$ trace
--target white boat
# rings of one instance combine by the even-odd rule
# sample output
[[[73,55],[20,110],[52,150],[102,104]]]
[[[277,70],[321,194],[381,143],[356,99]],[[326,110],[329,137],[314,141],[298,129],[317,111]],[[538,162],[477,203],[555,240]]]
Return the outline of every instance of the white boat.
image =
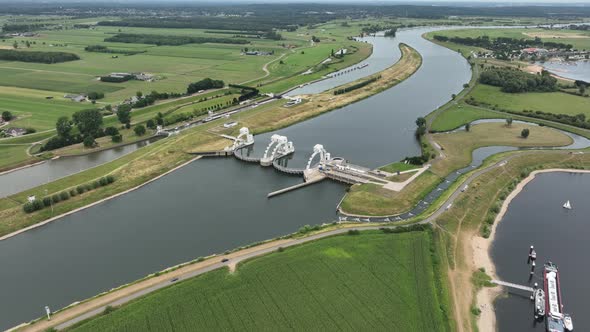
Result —
[[[572,207],[570,201],[568,200],[565,204],[564,202],[563,208],[568,209],[572,209]]]
[[[565,314],[564,317],[563,322],[564,320],[564,327],[565,327],[567,331],[573,331],[573,324],[571,316],[569,314]]]

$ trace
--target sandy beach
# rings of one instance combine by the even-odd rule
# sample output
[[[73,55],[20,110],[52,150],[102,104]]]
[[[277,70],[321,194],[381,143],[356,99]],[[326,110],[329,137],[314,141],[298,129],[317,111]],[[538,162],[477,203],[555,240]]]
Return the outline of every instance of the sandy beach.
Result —
[[[496,272],[495,266],[491,257],[490,252],[496,233],[497,227],[505,215],[512,200],[534,179],[537,174],[556,172],[575,173],[590,173],[590,171],[586,170],[558,169],[547,169],[533,172],[516,186],[515,190],[511,192],[503,203],[500,211],[496,218],[491,230],[490,238],[486,239],[476,234],[472,239],[471,244],[473,251],[473,265],[474,270],[484,266],[487,273],[494,279],[498,279]],[[476,305],[480,308],[481,312],[478,318],[477,323],[479,331],[484,332],[492,332],[496,331],[496,319],[494,305],[495,298],[502,293],[501,287],[494,287],[492,288],[484,288],[479,291],[476,297]]]

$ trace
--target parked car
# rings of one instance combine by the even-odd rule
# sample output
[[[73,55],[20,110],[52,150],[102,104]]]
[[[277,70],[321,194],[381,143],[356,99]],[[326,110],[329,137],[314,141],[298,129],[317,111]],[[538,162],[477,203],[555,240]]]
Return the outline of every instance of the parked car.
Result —
[[[223,263],[225,263],[229,261],[229,259],[228,258],[224,258],[220,261]]]

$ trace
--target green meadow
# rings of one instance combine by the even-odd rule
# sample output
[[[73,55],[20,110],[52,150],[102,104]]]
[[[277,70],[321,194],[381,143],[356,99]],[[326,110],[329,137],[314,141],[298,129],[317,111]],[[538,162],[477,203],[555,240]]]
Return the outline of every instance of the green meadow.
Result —
[[[350,330],[447,331],[447,318],[443,317],[437,289],[431,251],[434,247],[429,232],[425,231],[394,234],[384,234],[379,230],[352,235],[336,236],[293,247],[239,264],[236,272],[230,274],[227,269],[219,269],[179,283],[141,298],[71,329],[71,331],[244,331],[314,330],[335,331]]]

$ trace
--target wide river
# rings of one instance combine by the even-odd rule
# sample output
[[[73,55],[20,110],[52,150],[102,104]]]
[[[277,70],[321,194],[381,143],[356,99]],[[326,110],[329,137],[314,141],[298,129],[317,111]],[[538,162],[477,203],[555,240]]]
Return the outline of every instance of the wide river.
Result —
[[[283,175],[270,168],[266,169],[231,159],[203,159],[193,163],[133,192],[66,217],[42,227],[0,242],[0,294],[0,330],[42,315],[45,304],[56,309],[142,277],[152,272],[205,255],[222,252],[239,246],[293,232],[305,224],[317,224],[334,220],[336,216],[335,208],[344,193],[345,186],[326,182],[271,199],[265,198],[268,192],[300,182],[300,178]],[[470,65],[458,54],[422,39],[420,35],[432,29],[421,28],[399,31],[396,38],[377,38],[372,56],[385,59],[389,56],[389,66],[399,58],[398,42],[404,42],[417,49],[423,57],[424,63],[417,73],[397,86],[360,102],[278,131],[294,142],[297,151],[290,162],[296,167],[303,166],[315,143],[323,144],[333,156],[340,156],[360,165],[375,167],[421,153],[414,136],[415,119],[430,112],[450,99],[451,94],[459,92],[470,77]],[[256,136],[255,153],[260,153],[273,133]]]
[[[588,315],[588,301],[590,297],[590,289],[587,277],[590,273],[590,268],[586,255],[590,250],[588,238],[590,207],[589,201],[590,193],[590,174],[552,173],[538,174],[511,203],[505,216],[498,226],[491,253],[499,278],[506,281],[528,285],[530,267],[527,263],[528,249],[530,245],[534,245],[537,252],[537,263],[536,274],[532,281],[542,285],[542,265],[549,260],[558,265],[560,273],[560,281],[565,312],[572,315],[575,331],[590,331],[590,315]],[[545,323],[535,323],[533,316],[533,306],[526,292],[513,291],[510,296],[498,300],[495,305],[498,321],[499,331],[545,331]],[[571,201],[573,209],[567,210],[561,207],[567,199]]]

